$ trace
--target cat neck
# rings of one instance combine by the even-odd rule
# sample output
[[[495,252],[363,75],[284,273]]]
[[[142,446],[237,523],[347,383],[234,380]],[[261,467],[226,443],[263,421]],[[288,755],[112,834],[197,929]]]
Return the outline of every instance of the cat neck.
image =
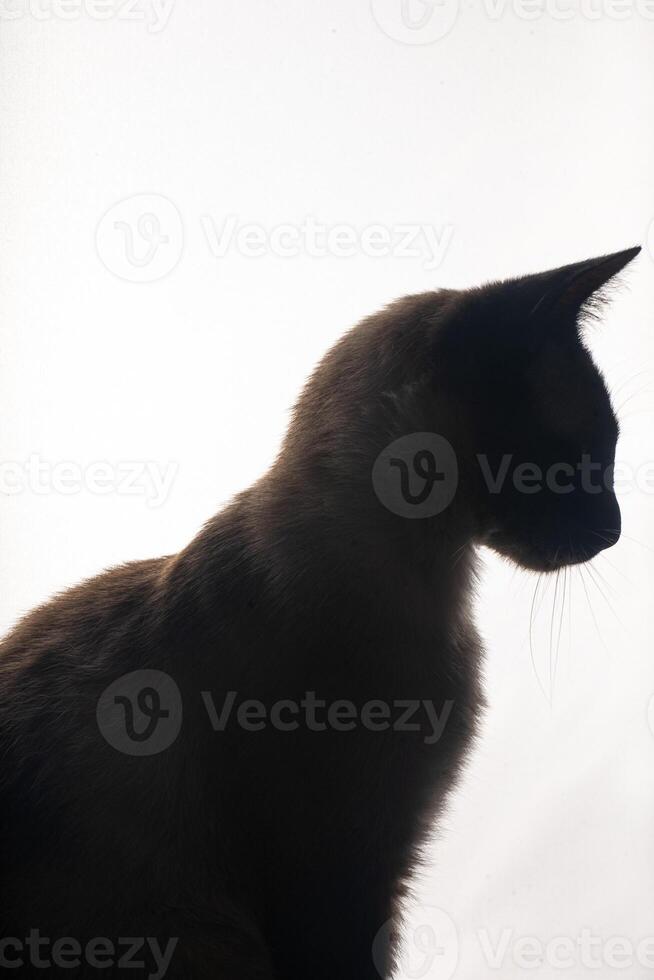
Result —
[[[273,562],[292,588],[300,587],[325,598],[328,594],[356,596],[364,603],[371,598],[410,617],[425,616],[432,621],[435,616],[452,621],[468,615],[471,588],[477,565],[472,529],[459,508],[426,520],[408,520],[387,511],[373,494],[369,471],[344,481],[341,473],[323,467],[302,467],[296,470],[280,464],[242,497],[242,506],[248,511],[248,526],[254,529],[258,550]]]

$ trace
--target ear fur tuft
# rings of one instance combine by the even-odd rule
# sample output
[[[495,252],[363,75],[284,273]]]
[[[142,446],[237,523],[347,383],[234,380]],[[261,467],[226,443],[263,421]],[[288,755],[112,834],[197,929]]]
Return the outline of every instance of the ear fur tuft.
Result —
[[[563,314],[574,314],[575,320],[583,309],[583,317],[595,318],[608,297],[607,288],[614,278],[641,252],[641,247],[637,246],[619,252],[576,263],[553,270],[546,274],[546,289],[530,312],[532,317],[537,314],[555,314],[558,310]]]

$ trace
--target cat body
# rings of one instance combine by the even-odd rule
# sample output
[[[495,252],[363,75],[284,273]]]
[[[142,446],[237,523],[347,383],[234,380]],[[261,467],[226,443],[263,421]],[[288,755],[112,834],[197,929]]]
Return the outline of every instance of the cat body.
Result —
[[[580,346],[576,328],[579,306],[632,258],[636,250],[475,292],[439,292],[406,298],[357,326],[323,359],[299,401],[279,458],[265,477],[222,510],[179,555],[118,567],[61,595],[27,616],[0,647],[0,935],[17,941],[0,950],[9,959],[23,956],[21,975],[44,975],[27,940],[32,930],[48,938],[72,937],[81,949],[75,972],[52,964],[62,976],[122,975],[117,952],[126,936],[152,940],[135,958],[144,960],[139,974],[185,980],[365,980],[390,975],[401,905],[423,847],[473,742],[483,704],[480,679],[481,644],[470,611],[475,579],[475,545],[485,541],[527,567],[553,568],[583,558],[620,532],[612,488],[590,505],[578,496],[545,505],[546,531],[511,487],[494,498],[484,485],[477,460],[482,451],[493,466],[501,449],[546,460],[570,449],[570,437],[548,409],[542,415],[555,432],[551,446],[522,439],[492,370],[504,362],[507,384],[539,392],[539,380],[528,378],[534,343],[515,343],[516,324],[540,317],[572,320],[579,367],[605,423],[594,446],[608,464],[614,448],[602,381]],[[456,486],[447,505],[419,520],[398,512],[373,483],[374,464],[387,447],[416,434],[438,433],[456,454],[456,472],[441,477]],[[93,941],[105,936],[113,945],[100,970]],[[552,523],[546,507],[565,507]]]

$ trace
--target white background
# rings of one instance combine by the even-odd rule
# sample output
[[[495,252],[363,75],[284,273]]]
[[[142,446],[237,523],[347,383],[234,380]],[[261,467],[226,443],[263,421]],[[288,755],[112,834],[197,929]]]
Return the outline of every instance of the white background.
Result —
[[[1,429],[3,471],[0,624],[5,630],[36,602],[113,563],[178,550],[231,495],[261,474],[274,456],[299,387],[318,358],[357,319],[404,293],[529,272],[646,242],[654,208],[651,176],[654,171],[654,7],[625,0],[502,7],[502,0],[446,0],[434,7],[397,0],[221,0],[101,5],[2,2],[2,52]],[[416,936],[406,974],[443,978],[594,976],[639,978],[649,973],[634,951],[639,940],[654,935],[654,738],[647,722],[653,687],[652,606],[654,477],[622,496],[625,538],[596,565],[597,584],[576,574],[561,623],[561,588],[539,589],[530,656],[529,621],[535,580],[486,555],[477,615],[488,649],[486,672],[490,706],[481,740],[425,868],[423,901],[444,911],[418,910],[446,947],[425,974]],[[652,460],[654,266],[651,246],[632,266],[591,344],[622,409],[619,459],[635,469]],[[164,502],[147,493],[96,492],[85,468],[94,463],[154,462],[176,476]],[[222,256],[210,247],[209,227],[219,236],[227,219],[270,232],[284,224],[296,228],[296,255],[282,256],[273,238],[257,258],[233,239]],[[394,242],[405,225],[429,225],[447,249],[434,264],[421,237],[413,256],[369,254],[365,230],[380,225]],[[347,256],[314,248],[301,230],[307,216],[323,226],[348,225],[358,242]],[[130,263],[126,237],[142,212],[152,213],[166,239],[149,262],[149,241],[134,234]],[[543,960],[549,940],[567,936],[575,964],[566,970]],[[60,463],[76,465],[86,484],[76,492],[62,493]],[[520,959],[519,937],[535,937],[544,947],[531,970]],[[46,469],[38,485],[15,474],[31,458]],[[484,928],[491,948],[504,941],[505,956],[494,971],[484,955]],[[585,966],[578,942],[586,929],[592,932],[595,969]]]

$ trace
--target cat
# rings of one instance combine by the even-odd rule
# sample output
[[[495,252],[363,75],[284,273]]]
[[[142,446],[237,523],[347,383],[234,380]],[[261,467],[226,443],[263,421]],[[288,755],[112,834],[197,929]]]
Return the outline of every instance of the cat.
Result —
[[[473,745],[484,703],[480,679],[482,647],[472,616],[477,546],[485,544],[523,568],[549,571],[588,559],[620,538],[620,513],[610,477],[618,430],[606,386],[583,342],[581,321],[606,286],[641,250],[635,248],[533,275],[462,291],[444,289],[401,299],[355,327],[324,357],[301,394],[278,458],[266,476],[224,508],[180,554],[118,566],[58,596],[22,619],[0,648],[0,960],[25,976],[45,974],[86,977],[123,975],[216,980],[377,980],[392,973],[405,896],[421,851]],[[583,459],[592,460],[601,484],[592,490],[583,483]]]

